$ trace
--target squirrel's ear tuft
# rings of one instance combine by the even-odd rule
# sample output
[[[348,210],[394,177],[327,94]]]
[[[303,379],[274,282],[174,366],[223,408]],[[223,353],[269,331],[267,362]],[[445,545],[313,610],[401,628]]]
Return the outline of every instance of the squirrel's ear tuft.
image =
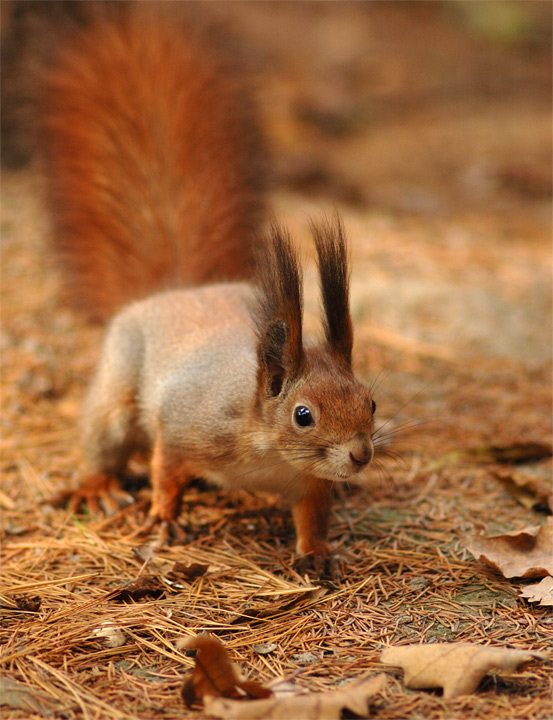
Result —
[[[292,244],[289,234],[277,225],[272,224],[270,235],[258,259],[257,268],[257,289],[253,315],[257,327],[258,339],[258,355],[262,380],[268,395],[274,397],[280,393],[286,379],[294,377],[299,373],[303,360],[302,333],[303,300],[302,289],[302,276],[297,254]]]
[[[347,369],[351,369],[353,342],[353,329],[350,312],[349,299],[349,284],[350,276],[347,241],[343,224],[337,213],[331,220],[327,220],[311,225],[317,252],[321,291],[324,313],[323,320],[326,342],[331,353],[342,361]]]

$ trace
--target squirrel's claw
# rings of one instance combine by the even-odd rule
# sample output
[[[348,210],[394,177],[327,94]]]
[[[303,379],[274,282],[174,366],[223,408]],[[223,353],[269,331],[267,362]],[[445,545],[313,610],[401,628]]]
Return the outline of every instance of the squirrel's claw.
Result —
[[[176,520],[170,521],[166,520],[161,522],[160,527],[160,539],[162,544],[171,545],[185,545],[187,541],[186,533]]]
[[[312,552],[298,557],[294,564],[295,570],[301,574],[306,574],[314,576],[318,580],[339,580],[342,574],[339,565],[329,553],[314,553]]]
[[[157,540],[160,545],[182,545],[186,544],[188,540],[185,531],[176,520],[161,520],[158,515],[150,515],[147,520],[133,535],[133,537],[140,537],[146,535],[150,535],[157,527]]]
[[[68,489],[59,493],[51,501],[54,506],[58,507],[67,505],[74,514],[78,514],[82,506],[86,506],[93,515],[112,515],[118,512],[121,508],[134,502],[133,497],[123,490],[117,477],[106,474],[96,474],[84,478],[76,489]]]

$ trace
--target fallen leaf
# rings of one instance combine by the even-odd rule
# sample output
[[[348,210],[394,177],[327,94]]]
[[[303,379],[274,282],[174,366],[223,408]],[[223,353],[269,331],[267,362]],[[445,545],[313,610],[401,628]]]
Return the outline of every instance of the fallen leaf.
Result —
[[[277,643],[260,643],[258,644],[253,644],[252,648],[256,654],[263,655],[267,655],[273,653],[277,648]]]
[[[551,197],[552,187],[552,180],[551,173],[544,168],[526,163],[516,162],[498,166],[494,169],[493,176],[503,187],[527,197]]]
[[[491,455],[496,462],[507,464],[518,464],[535,462],[552,456],[552,447],[550,443],[532,442],[519,442],[504,446],[497,446],[493,445],[488,448]]]
[[[132,552],[136,559],[143,563],[142,567],[140,571],[142,573],[147,566],[150,575],[158,575],[162,572],[155,561],[156,553],[156,548],[151,544],[143,544],[132,548]]]
[[[320,662],[321,656],[311,652],[303,652],[292,655],[292,659],[299,664],[310,664]]]
[[[39,612],[41,605],[41,598],[38,596],[31,596],[25,595],[10,597],[4,595],[0,595],[0,607],[27,612]]]
[[[171,571],[166,575],[165,579],[172,585],[176,583],[183,582],[189,583],[205,574],[209,566],[205,564],[196,563],[192,563],[188,565],[176,561]]]
[[[164,594],[165,590],[158,578],[152,575],[142,575],[133,582],[127,584],[109,594],[108,599],[117,602],[123,603],[138,602],[145,598],[159,599]]]
[[[29,532],[33,529],[27,525],[11,523],[11,522],[4,525],[2,529],[3,533],[9,536],[19,536]]]
[[[9,678],[0,676],[0,705],[16,709],[24,710],[28,713],[35,713],[44,716],[52,716],[57,706],[46,695],[34,689],[27,683],[22,683]]]
[[[523,506],[528,509],[537,510],[553,511],[553,494],[551,484],[551,468],[541,465],[509,471],[503,470],[492,473],[503,484],[511,495]]]
[[[527,585],[521,592],[521,596],[525,598],[530,602],[539,602],[539,605],[546,606],[553,606],[553,577],[547,576],[538,583],[536,584]]]
[[[16,603],[19,610],[26,612],[37,612],[40,610],[42,601],[39,596],[31,596],[23,595],[14,598]]]
[[[514,443],[507,445],[488,445],[466,448],[461,448],[447,453],[431,462],[426,469],[433,472],[449,465],[459,463],[466,460],[479,463],[496,463],[510,465],[530,464],[552,457],[553,451],[551,444],[530,441]]]
[[[344,711],[349,711],[358,717],[365,718],[369,716],[368,705],[369,699],[384,689],[387,682],[385,675],[381,674],[374,677],[358,679],[336,690],[280,697],[276,695],[268,699],[245,702],[211,697],[205,698],[204,709],[210,715],[228,720],[287,720],[298,718],[305,720],[340,720]]]
[[[437,643],[424,645],[414,645],[386,648],[381,655],[381,661],[386,664],[401,667],[404,671],[405,686],[414,689],[443,688],[443,697],[449,699],[473,693],[485,675],[495,670],[513,671],[533,659],[546,659],[546,654],[522,650],[496,648],[468,643]]]
[[[153,545],[149,544],[142,544],[132,548],[132,552],[135,557],[140,561],[144,563],[155,562],[155,549]]]
[[[285,613],[292,609],[296,609],[300,606],[316,602],[328,593],[328,589],[324,587],[314,587],[299,593],[291,598],[288,594],[281,600],[246,605],[237,616],[232,619],[231,624],[240,624],[253,620],[264,619]]]
[[[464,545],[477,559],[488,564],[508,578],[518,577],[523,578],[538,578],[548,575],[553,575],[553,518],[549,517],[544,525],[528,527],[521,530],[501,535],[487,537],[479,536],[471,536]]]
[[[178,647],[187,651],[195,657],[195,667],[191,674],[184,680],[181,690],[182,697],[188,707],[198,701],[205,700],[206,696],[244,698],[268,698],[273,692],[256,682],[242,679],[229,657],[226,649],[218,640],[207,635],[200,635],[193,637],[186,638],[178,643]]]

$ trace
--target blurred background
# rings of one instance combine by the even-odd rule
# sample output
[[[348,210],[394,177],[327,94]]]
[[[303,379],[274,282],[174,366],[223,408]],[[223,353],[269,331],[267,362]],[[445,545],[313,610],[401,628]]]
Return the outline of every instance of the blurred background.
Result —
[[[461,210],[515,212],[520,204],[536,206],[551,197],[551,3],[539,1],[488,0],[410,2],[169,2],[173,13],[204,14],[235,32],[240,51],[256,76],[258,93],[274,155],[275,185],[362,207],[383,207],[403,212],[437,216]],[[68,16],[85,23],[88,2],[52,1],[3,1],[3,163],[12,166],[24,164],[30,151],[24,132],[25,119],[17,105],[21,100],[22,56],[45,38],[37,18],[44,17],[61,25]]]

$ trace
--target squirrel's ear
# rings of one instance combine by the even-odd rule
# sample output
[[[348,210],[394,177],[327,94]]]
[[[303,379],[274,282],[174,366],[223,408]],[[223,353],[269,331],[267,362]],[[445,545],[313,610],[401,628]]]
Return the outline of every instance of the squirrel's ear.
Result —
[[[265,244],[263,253],[258,259],[258,272],[256,301],[253,314],[257,327],[261,385],[269,397],[276,397],[281,391],[286,379],[297,376],[302,364],[303,357],[302,334],[302,313],[303,305],[301,272],[298,259],[289,235],[277,225],[272,225],[270,236]]]
[[[312,231],[317,251],[321,290],[324,313],[323,322],[326,340],[330,352],[335,356],[341,359],[347,369],[351,369],[353,342],[353,327],[350,313],[349,300],[349,269],[347,241],[343,224],[337,213],[334,218],[317,224],[312,224]]]
[[[260,340],[258,352],[260,363],[260,383],[267,397],[277,397],[282,390],[287,374],[287,367],[289,363],[287,356],[286,347],[289,336],[288,328],[285,323],[277,321],[268,326],[264,335]]]

